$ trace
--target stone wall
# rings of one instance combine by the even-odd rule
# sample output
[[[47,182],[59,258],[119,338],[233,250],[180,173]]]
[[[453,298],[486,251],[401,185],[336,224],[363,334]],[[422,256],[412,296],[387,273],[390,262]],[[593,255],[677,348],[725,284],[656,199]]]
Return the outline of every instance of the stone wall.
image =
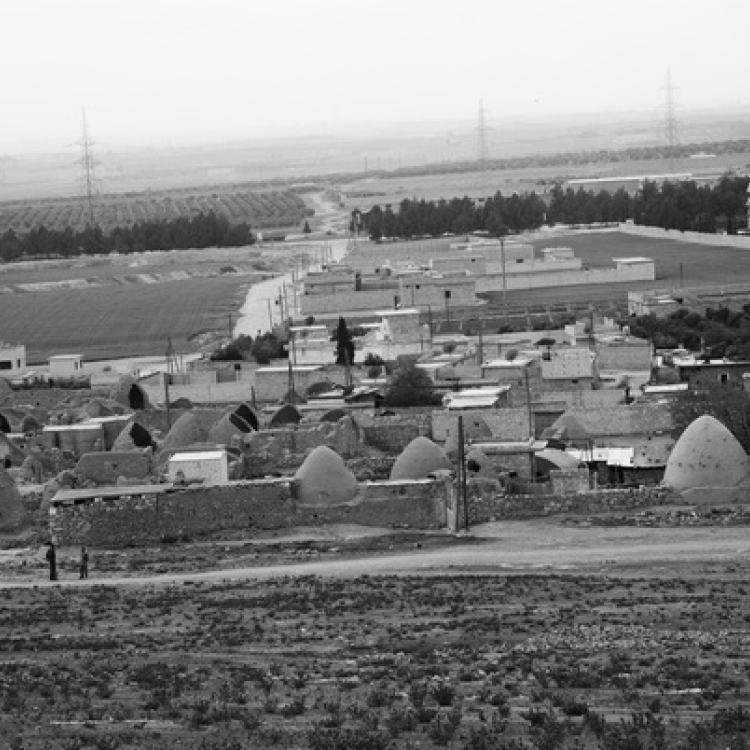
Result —
[[[189,538],[216,531],[235,529],[270,529],[340,523],[387,527],[441,528],[445,526],[447,499],[452,487],[448,480],[423,480],[404,482],[363,483],[352,503],[328,507],[304,507],[295,501],[294,482],[287,479],[267,479],[208,488],[198,487],[162,494],[109,499],[50,508],[50,532],[59,544],[85,544],[104,547],[117,547]]]
[[[390,416],[376,416],[357,413],[354,418],[362,431],[363,442],[390,455],[396,456],[415,438],[419,436],[432,437],[432,416],[430,411],[421,411],[416,409],[406,414],[402,409],[398,415]]]
[[[435,410],[432,415],[432,439],[436,442],[444,443],[448,440],[451,434],[457,430],[457,418],[460,413],[464,418],[464,428],[467,439],[472,439],[476,429],[476,441],[484,440],[479,433],[483,432],[480,421],[486,425],[493,440],[502,441],[515,441],[526,440],[530,437],[528,409],[524,408],[509,407],[498,409],[464,410],[449,411],[445,410]]]
[[[585,493],[568,495],[554,494],[526,495],[505,495],[492,480],[472,480],[467,489],[470,523],[474,524],[506,519],[520,519],[566,513],[586,515],[610,511],[624,511],[656,505],[662,505],[681,501],[670,489],[655,486],[633,489],[622,488],[593,490]]]
[[[248,381],[212,383],[210,382],[173,385],[169,387],[169,398],[171,402],[184,397],[194,404],[227,404],[245,402],[251,402],[253,393],[252,383]],[[163,407],[165,400],[165,396],[163,384],[155,384],[140,382],[139,385],[146,394],[150,403]]]
[[[111,485],[116,484],[119,477],[144,480],[151,472],[151,451],[146,449],[137,451],[103,452],[86,453],[81,457],[76,466],[75,471],[84,482],[92,482],[98,485]]]

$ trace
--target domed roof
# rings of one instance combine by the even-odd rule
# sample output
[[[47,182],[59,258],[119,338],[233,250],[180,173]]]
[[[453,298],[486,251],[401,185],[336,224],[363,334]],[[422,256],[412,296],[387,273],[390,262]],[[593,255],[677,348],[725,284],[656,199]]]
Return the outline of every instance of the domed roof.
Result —
[[[703,415],[692,422],[684,431],[674,446],[667,463],[663,480],[666,485],[679,492],[705,487],[734,487],[748,479],[750,471],[750,461],[737,439],[720,421],[709,415]]]
[[[274,428],[281,427],[288,424],[295,424],[299,423],[302,417],[301,413],[291,404],[283,404],[273,415],[269,423],[269,428]]]
[[[442,449],[426,437],[420,436],[410,442],[396,460],[391,470],[390,479],[395,480],[422,479],[432,472],[439,470],[451,470],[453,466]]]
[[[135,420],[127,424],[120,433],[112,445],[112,451],[121,451],[136,450],[146,447],[151,447],[155,444],[148,430]]]
[[[497,479],[497,472],[492,463],[483,451],[477,447],[472,447],[467,453],[465,457],[468,478],[484,478]]]
[[[218,414],[213,414],[210,419],[206,419],[204,415],[197,411],[190,411],[180,415],[174,423],[162,442],[162,451],[178,449],[190,445],[206,441],[211,423],[216,421]]]
[[[357,482],[354,476],[345,465],[343,459],[336,453],[326,446],[318,446],[310,452],[296,473],[294,478],[298,483],[298,499],[301,505],[314,506],[326,506],[343,504],[352,500],[357,493]]]
[[[16,528],[21,525],[23,514],[23,507],[20,494],[11,476],[4,470],[0,468],[0,529],[7,530]]]
[[[222,444],[229,444],[234,436],[248,433],[252,431],[251,426],[241,417],[236,412],[232,411],[227,413],[212,426],[208,433],[208,441],[213,443]]]
[[[117,383],[112,389],[109,396],[110,399],[122,405],[135,410],[148,409],[150,405],[147,396],[138,383],[137,379],[131,375],[124,375],[119,379]]]

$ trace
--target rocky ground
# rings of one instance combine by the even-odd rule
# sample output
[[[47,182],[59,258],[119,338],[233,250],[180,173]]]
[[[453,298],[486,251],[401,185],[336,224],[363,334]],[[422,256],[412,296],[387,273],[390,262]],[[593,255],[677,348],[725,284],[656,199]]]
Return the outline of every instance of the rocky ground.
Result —
[[[376,748],[448,747],[457,748],[740,748],[750,743],[750,589],[746,586],[749,556],[743,528],[609,528],[542,521],[482,526],[474,539],[413,534],[365,534],[353,528],[257,539],[214,539],[195,544],[118,551],[92,550],[92,578],[84,586],[75,581],[74,550],[63,550],[62,585],[45,583],[42,561],[24,571],[8,560],[28,553],[7,550],[0,568],[3,605],[0,615],[0,735],[6,748],[246,748],[255,747]]]

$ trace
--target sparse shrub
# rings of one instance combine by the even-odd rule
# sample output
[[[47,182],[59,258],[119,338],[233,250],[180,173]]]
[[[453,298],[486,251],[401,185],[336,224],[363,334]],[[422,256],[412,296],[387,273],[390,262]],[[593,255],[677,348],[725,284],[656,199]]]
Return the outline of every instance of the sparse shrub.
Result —
[[[430,690],[430,693],[440,706],[446,707],[452,705],[456,692],[453,684],[445,680],[441,680],[433,685]]]

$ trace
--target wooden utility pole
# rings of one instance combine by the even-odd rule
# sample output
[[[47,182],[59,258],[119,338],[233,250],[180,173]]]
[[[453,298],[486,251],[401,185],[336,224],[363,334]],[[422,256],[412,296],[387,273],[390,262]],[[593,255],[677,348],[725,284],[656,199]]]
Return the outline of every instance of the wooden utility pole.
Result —
[[[168,372],[164,372],[163,375],[164,392],[165,398],[165,404],[167,420],[168,430],[170,430],[172,425],[171,420],[170,402],[169,389],[169,380],[170,376]]]
[[[467,532],[469,529],[469,518],[467,498],[467,478],[466,473],[465,450],[464,437],[463,418],[460,414],[458,417],[458,449],[459,471],[458,476],[461,488],[461,493],[464,515],[464,527]]]

